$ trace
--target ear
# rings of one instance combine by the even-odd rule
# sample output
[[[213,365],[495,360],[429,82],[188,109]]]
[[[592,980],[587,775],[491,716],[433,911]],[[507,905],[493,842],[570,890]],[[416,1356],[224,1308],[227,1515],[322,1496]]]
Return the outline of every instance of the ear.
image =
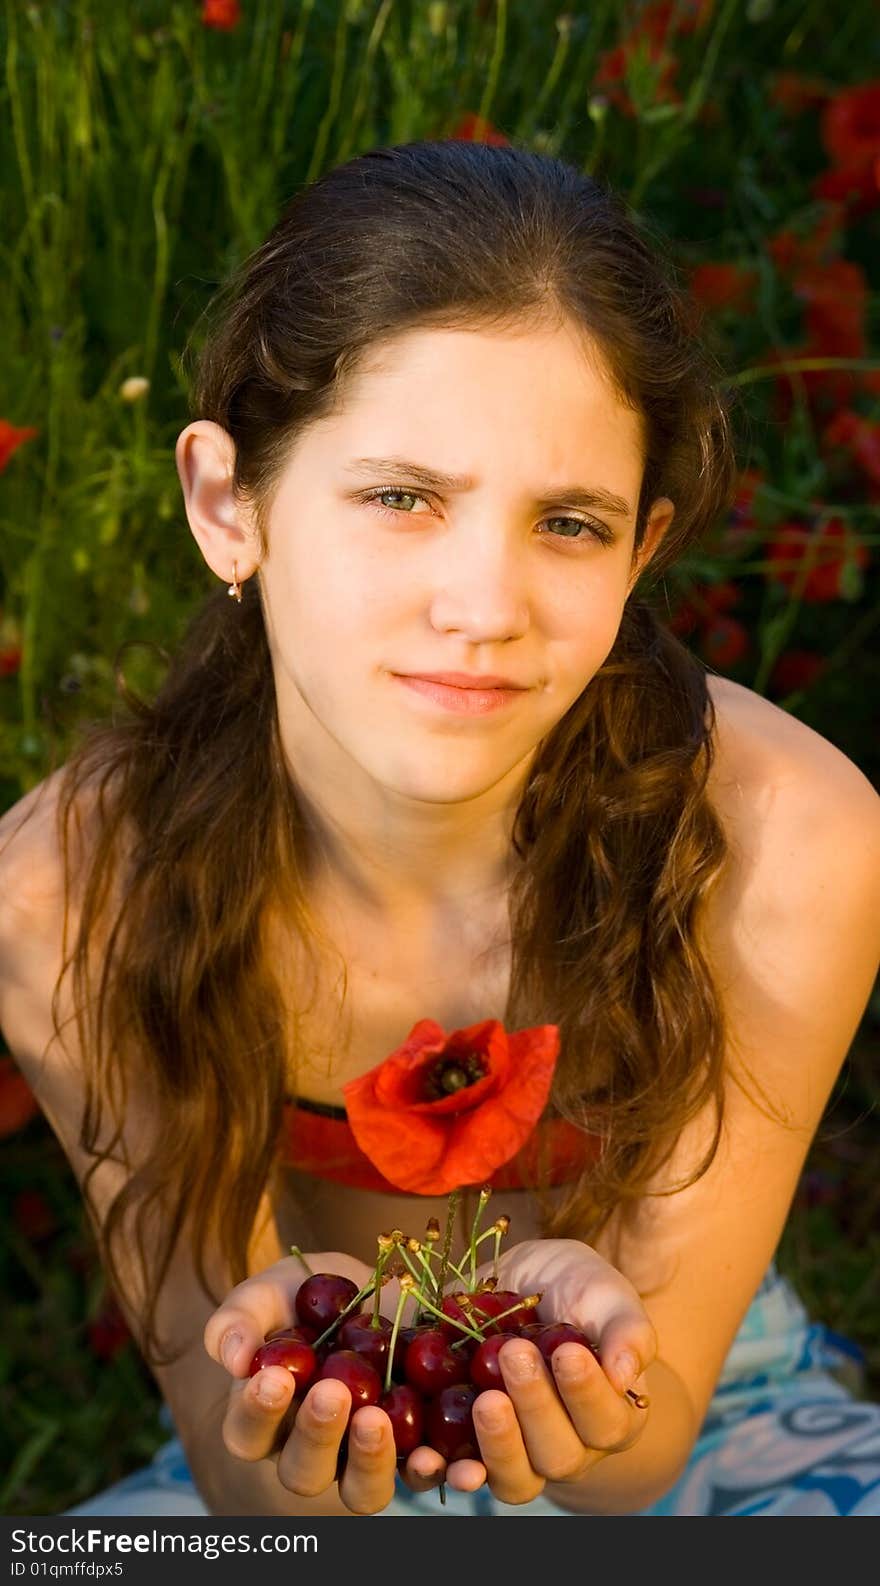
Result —
[[[208,565],[227,585],[233,578],[233,561],[238,582],[244,582],[255,571],[260,562],[259,543],[250,515],[232,497],[232,481],[235,458],[234,442],[224,429],[213,421],[199,420],[187,426],[177,438],[175,459],[183,493],[188,523]]]
[[[633,566],[627,591],[628,597],[638,580],[650,562],[666,534],[674,518],[675,508],[669,497],[662,497],[655,501],[650,512],[642,545]]]

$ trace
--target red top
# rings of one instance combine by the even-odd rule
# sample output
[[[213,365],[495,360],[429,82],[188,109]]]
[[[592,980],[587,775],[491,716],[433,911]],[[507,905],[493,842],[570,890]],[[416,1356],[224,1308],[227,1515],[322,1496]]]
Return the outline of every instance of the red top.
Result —
[[[300,1171],[352,1187],[398,1195],[406,1193],[385,1178],[358,1146],[343,1107],[286,1098],[284,1112],[284,1161]],[[579,1129],[564,1119],[552,1118],[540,1122],[519,1154],[492,1174],[489,1182],[493,1189],[509,1190],[527,1188],[538,1180],[542,1148],[551,1152],[542,1181],[551,1187],[574,1181],[601,1152],[601,1139]]]

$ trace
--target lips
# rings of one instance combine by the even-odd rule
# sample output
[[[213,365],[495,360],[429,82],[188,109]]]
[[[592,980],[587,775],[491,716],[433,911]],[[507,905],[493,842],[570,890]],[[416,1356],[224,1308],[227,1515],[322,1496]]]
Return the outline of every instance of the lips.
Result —
[[[530,686],[511,679],[492,674],[478,675],[453,672],[397,674],[403,676],[454,687],[486,691],[494,689],[509,690],[523,690]]]

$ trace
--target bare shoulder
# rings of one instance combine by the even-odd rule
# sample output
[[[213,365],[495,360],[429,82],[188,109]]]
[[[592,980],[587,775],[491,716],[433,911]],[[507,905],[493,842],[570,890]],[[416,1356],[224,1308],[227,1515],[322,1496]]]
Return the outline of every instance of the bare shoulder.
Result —
[[[59,829],[59,808],[65,768],[61,766],[4,812],[0,822],[0,1023],[7,1043],[31,1081],[31,1065],[38,1048],[42,1050],[50,1030],[50,999],[63,962],[65,903],[65,870],[79,878],[92,841],[97,789],[92,781],[83,783],[72,805],[67,856]],[[68,952],[76,919],[76,906],[68,892]]]
[[[798,867],[823,862],[829,837],[835,844],[843,837],[854,861],[877,862],[877,840],[880,829],[880,796],[860,768],[832,742],[767,699],[734,681],[710,675],[707,680],[716,712],[716,757],[710,787],[733,847],[743,859],[790,862],[795,854],[794,843],[808,843],[796,849]]]

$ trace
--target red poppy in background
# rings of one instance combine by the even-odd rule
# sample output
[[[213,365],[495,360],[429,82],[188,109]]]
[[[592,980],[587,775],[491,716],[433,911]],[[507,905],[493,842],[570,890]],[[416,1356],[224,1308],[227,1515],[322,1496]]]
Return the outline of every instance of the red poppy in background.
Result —
[[[6,646],[0,646],[0,677],[16,675],[20,669],[22,656],[22,651],[19,645],[14,644]]]
[[[824,147],[836,167],[857,167],[872,157],[880,155],[880,81],[873,81],[845,89],[830,100],[821,116],[821,134]]]
[[[508,145],[510,140],[486,119],[469,112],[462,116],[454,130],[446,135],[449,141],[470,141],[481,142],[492,145]]]
[[[845,206],[828,202],[822,215],[806,234],[800,235],[784,227],[767,239],[765,246],[779,273],[791,277],[804,270],[828,264],[830,255],[839,253],[840,236],[845,224]]]
[[[10,1057],[0,1057],[0,1138],[12,1135],[24,1127],[41,1109],[28,1083]]]
[[[758,277],[756,270],[744,268],[733,263],[717,262],[704,262],[692,271],[690,285],[693,296],[707,309],[719,309],[728,307],[744,310],[750,306],[753,300]]]
[[[532,1132],[548,1100],[559,1044],[558,1026],[548,1024],[508,1034],[501,1022],[490,1019],[448,1034],[432,1019],[417,1022],[403,1044],[373,1069],[342,1087],[349,1125],[360,1148],[387,1180],[409,1193],[441,1196],[464,1186],[482,1184],[521,1149]]]
[[[865,350],[865,317],[868,289],[863,268],[852,261],[839,257],[827,262],[806,267],[800,270],[793,283],[795,293],[806,305],[804,317],[810,345],[832,355],[861,357]]]
[[[796,115],[808,110],[816,109],[827,101],[831,91],[828,85],[820,79],[791,71],[782,71],[772,77],[770,83],[770,100],[788,115]]]
[[[867,476],[875,483],[880,484],[880,423],[871,421],[851,409],[841,409],[823,431],[821,439],[824,448],[847,451]]]
[[[86,1332],[93,1354],[101,1360],[111,1361],[131,1342],[132,1336],[123,1314],[118,1304],[112,1296],[108,1296],[97,1316],[87,1324]]]
[[[201,19],[204,26],[223,31],[231,31],[237,28],[243,17],[239,0],[203,0]]]
[[[807,688],[821,676],[826,667],[826,659],[813,651],[801,650],[788,650],[778,657],[769,679],[770,686],[778,693],[785,694]]]
[[[39,432],[36,428],[30,427],[18,428],[5,419],[0,418],[0,472],[4,471],[16,450],[26,441],[37,436]]]
[[[33,1243],[39,1243],[51,1236],[56,1230],[58,1225],[54,1210],[41,1192],[37,1189],[25,1188],[15,1195],[12,1202],[12,1217],[15,1225],[22,1234]]]
[[[880,82],[874,81],[845,89],[828,102],[821,116],[821,132],[823,144],[832,162],[831,169],[820,174],[813,186],[814,195],[843,202],[854,217],[865,213],[880,204]]]
[[[644,35],[634,32],[614,48],[599,55],[592,88],[628,116],[635,116],[635,107],[625,87],[633,56],[641,50],[646,50],[648,62],[659,69],[654,90],[655,103],[681,103],[681,97],[672,83],[678,69],[678,61]]]
[[[749,651],[749,635],[743,624],[736,619],[718,615],[712,622],[704,627],[699,644],[700,654],[707,663],[713,666],[724,668],[732,666]]]
[[[767,550],[767,559],[772,564],[768,577],[793,590],[803,577],[803,565],[809,561],[810,569],[803,584],[802,597],[806,603],[824,602],[842,598],[844,594],[842,578],[849,560],[861,571],[868,567],[869,555],[867,547],[849,534],[843,520],[838,517],[829,519],[815,529],[803,522],[789,521],[778,525]]]

